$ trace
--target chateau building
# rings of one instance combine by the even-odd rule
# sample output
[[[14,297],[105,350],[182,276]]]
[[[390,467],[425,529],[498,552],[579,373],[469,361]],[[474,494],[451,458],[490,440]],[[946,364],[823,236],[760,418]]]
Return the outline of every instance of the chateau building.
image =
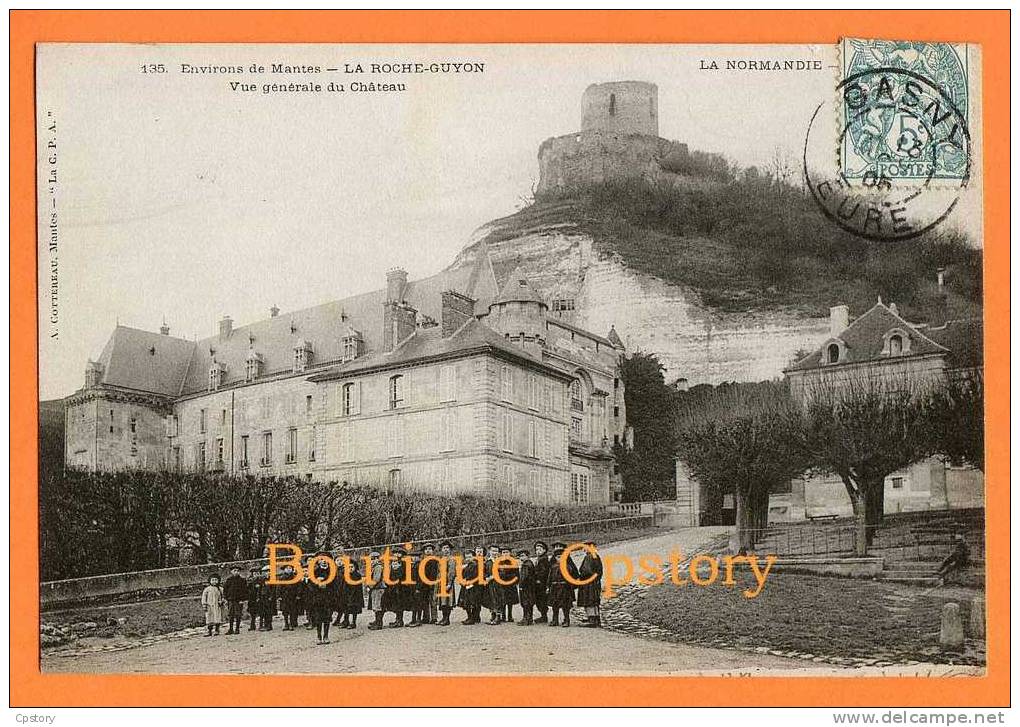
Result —
[[[288,314],[272,307],[270,318],[236,329],[228,316],[220,320],[217,334],[195,342],[171,336],[165,322],[159,333],[117,326],[97,361],[87,363],[84,387],[66,400],[66,462],[71,466],[105,470],[133,467],[262,475],[284,475],[373,486],[392,491],[422,491],[445,494],[471,493],[548,503],[606,503],[618,496],[620,485],[611,448],[628,440],[623,386],[617,370],[624,346],[614,329],[604,338],[552,315],[547,304],[518,269],[499,284],[487,259],[475,268],[410,282],[402,269],[389,271],[384,289]]]
[[[899,315],[895,304],[884,305],[881,300],[851,323],[847,305],[831,307],[829,332],[816,348],[785,369],[792,398],[801,403],[826,390],[851,385],[918,386],[947,379],[980,376],[983,368],[982,320],[952,320],[937,326],[909,322]],[[886,477],[884,509],[887,513],[984,507],[984,478],[981,472],[969,466],[959,466],[940,457],[931,457]],[[815,475],[793,479],[785,491],[770,495],[769,522],[793,521],[819,517],[852,516],[852,504],[839,476]],[[687,521],[696,523],[705,518],[706,499],[699,484],[691,479],[681,461],[676,464],[678,499]],[[723,501],[722,520],[731,519],[733,504],[731,496]]]

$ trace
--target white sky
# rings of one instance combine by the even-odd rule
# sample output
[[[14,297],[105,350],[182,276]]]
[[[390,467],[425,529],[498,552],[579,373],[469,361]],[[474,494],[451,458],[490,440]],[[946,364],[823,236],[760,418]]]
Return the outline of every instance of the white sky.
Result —
[[[236,326],[265,317],[274,303],[285,312],[381,287],[386,269],[402,265],[416,279],[445,268],[480,224],[515,211],[538,179],[537,150],[542,140],[580,128],[580,97],[587,84],[615,80],[647,80],[659,85],[660,136],[687,142],[692,149],[720,152],[743,165],[766,164],[777,147],[795,159],[800,155],[808,120],[820,102],[830,99],[838,79],[833,46],[624,46],[602,45],[405,46],[41,45],[37,60],[40,141],[50,111],[57,122],[60,310],[57,339],[48,339],[48,256],[40,255],[41,398],[65,396],[81,386],[86,359],[98,356],[116,322],[156,331],[165,316],[174,336],[210,336],[222,314],[231,314]],[[452,75],[184,75],[179,63],[243,65],[280,63],[341,67],[345,63],[434,61],[485,62],[485,73]],[[405,93],[245,94],[229,90],[229,81],[264,82],[406,82]],[[807,72],[699,71],[701,59],[763,58],[823,59],[824,70]],[[143,63],[166,63],[165,75],[141,74]],[[40,155],[40,181],[49,168]],[[40,208],[50,205],[44,186]]]

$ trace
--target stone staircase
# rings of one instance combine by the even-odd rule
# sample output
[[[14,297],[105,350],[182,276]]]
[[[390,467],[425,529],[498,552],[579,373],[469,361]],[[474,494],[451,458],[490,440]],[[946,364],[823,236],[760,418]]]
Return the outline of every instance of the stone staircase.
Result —
[[[879,579],[883,580],[920,586],[935,586],[939,584],[939,579],[935,574],[942,560],[905,560],[901,561],[886,561]]]

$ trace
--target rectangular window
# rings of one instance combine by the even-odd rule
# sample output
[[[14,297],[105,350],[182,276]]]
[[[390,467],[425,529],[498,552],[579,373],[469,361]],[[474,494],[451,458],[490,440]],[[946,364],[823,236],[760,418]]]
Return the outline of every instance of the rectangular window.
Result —
[[[313,399],[312,395],[306,395],[305,400],[305,412],[306,416],[311,416],[313,409]]]
[[[262,436],[262,455],[260,463],[263,467],[271,466],[273,454],[272,451],[272,432],[264,432]]]
[[[224,428],[227,424],[227,408],[222,408],[221,411],[220,426]]]
[[[180,471],[181,467],[180,447],[175,445],[172,449],[172,462],[174,471]]]
[[[513,375],[512,368],[506,364],[501,367],[501,398],[505,401],[511,401],[513,397]]]
[[[395,409],[404,405],[405,387],[405,376],[397,374],[389,378],[389,409]]]
[[[206,442],[201,442],[197,444],[196,455],[196,469],[203,472],[206,468]]]
[[[538,439],[537,422],[531,419],[528,423],[528,450],[529,456],[537,458],[538,456]]]
[[[271,411],[270,401],[268,396],[264,396],[261,400],[261,415],[263,419],[269,419]]]
[[[553,431],[554,425],[552,422],[546,421],[544,427],[543,456],[551,458],[554,456],[553,447]]]
[[[240,459],[239,464],[240,468],[247,468],[249,465],[249,439],[248,435],[242,435],[240,441]]]
[[[614,418],[618,418],[619,416],[619,406],[614,406],[613,408],[613,412]]]
[[[199,414],[199,433],[206,433],[207,429],[207,411],[205,408],[201,408]]]
[[[449,365],[440,367],[439,380],[439,399],[441,402],[452,401],[456,399],[456,368],[452,365]]]
[[[502,482],[504,485],[506,495],[511,492],[513,485],[513,476],[512,467],[505,463],[502,467]]]
[[[216,445],[216,463],[218,466],[222,466],[224,459],[224,439],[221,437],[216,439],[215,443]]]
[[[502,448],[504,451],[513,452],[513,418],[512,413],[504,410],[502,420]]]
[[[288,431],[288,437],[286,457],[286,463],[292,463],[296,462],[298,445],[298,434],[296,428],[290,428]]]
[[[573,417],[571,419],[570,436],[579,440],[583,438],[583,422],[581,418]]]
[[[539,472],[536,470],[531,470],[529,473],[529,499],[533,502],[540,502]]]
[[[316,462],[316,428],[313,426],[309,434],[309,440],[308,444],[309,452],[308,458],[309,462]]]
[[[903,477],[891,477],[891,485],[893,489],[903,489]]]

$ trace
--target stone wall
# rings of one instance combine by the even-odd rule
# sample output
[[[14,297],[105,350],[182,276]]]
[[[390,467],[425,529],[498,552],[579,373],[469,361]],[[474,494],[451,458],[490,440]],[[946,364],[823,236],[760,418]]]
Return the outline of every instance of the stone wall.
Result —
[[[544,194],[580,186],[587,186],[609,181],[653,175],[661,171],[657,160],[684,158],[688,153],[687,145],[653,136],[599,131],[586,131],[547,139],[541,144],[538,154],[540,178],[536,193]]]
[[[658,136],[658,106],[657,102],[658,90],[655,83],[635,81],[619,81],[588,85],[582,96],[582,131],[593,131]]]
[[[65,420],[65,461],[69,466],[92,468],[98,459],[108,469],[125,469],[137,467],[155,469],[163,467],[166,460],[165,434],[163,413],[141,403],[129,402],[97,395],[67,406]]]

